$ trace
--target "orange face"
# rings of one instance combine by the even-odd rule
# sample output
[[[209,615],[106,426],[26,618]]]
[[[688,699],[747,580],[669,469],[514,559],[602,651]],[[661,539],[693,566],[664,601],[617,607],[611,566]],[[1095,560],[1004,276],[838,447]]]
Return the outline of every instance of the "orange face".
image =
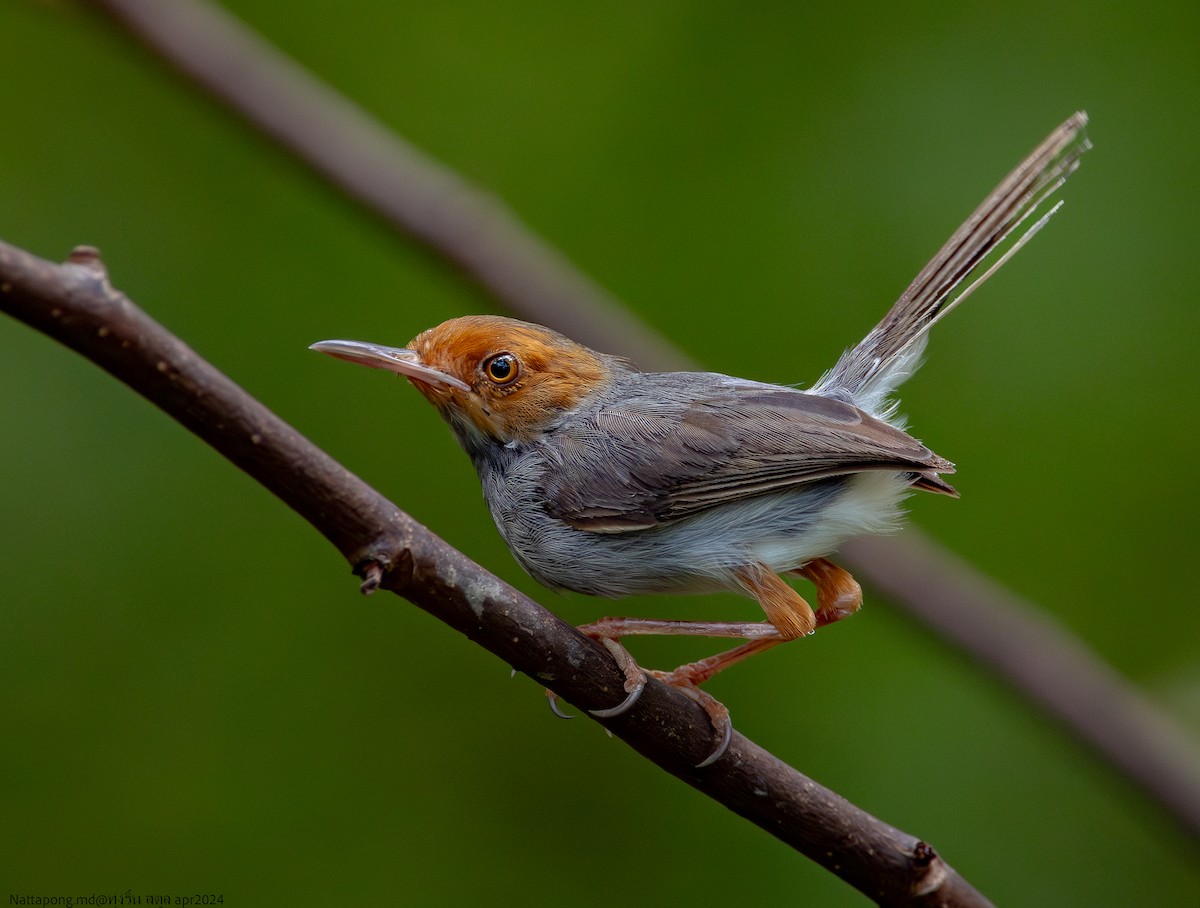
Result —
[[[497,316],[469,316],[450,320],[417,336],[403,350],[350,341],[321,341],[312,348],[354,362],[403,374],[460,430],[475,430],[501,442],[530,439],[608,380],[611,368],[599,354],[547,328]]]

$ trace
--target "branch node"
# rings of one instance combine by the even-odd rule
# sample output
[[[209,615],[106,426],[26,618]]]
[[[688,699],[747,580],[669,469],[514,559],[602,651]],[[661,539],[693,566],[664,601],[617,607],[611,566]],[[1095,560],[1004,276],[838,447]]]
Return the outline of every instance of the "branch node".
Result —
[[[354,573],[362,578],[359,591],[365,596],[369,596],[377,590],[383,581],[386,572],[385,567],[380,561],[373,559],[367,559],[355,566]]]
[[[918,841],[913,847],[911,858],[913,867],[919,874],[912,891],[915,896],[922,897],[927,896],[941,889],[947,880],[948,872],[945,864],[939,857],[935,849],[925,841]]]
[[[924,868],[929,866],[938,856],[934,848],[924,841],[919,841],[914,845],[912,857],[914,865],[919,868]]]
[[[90,245],[78,245],[71,252],[66,260],[66,264],[85,268],[96,276],[104,279],[108,277],[106,267],[103,262],[98,248]]]

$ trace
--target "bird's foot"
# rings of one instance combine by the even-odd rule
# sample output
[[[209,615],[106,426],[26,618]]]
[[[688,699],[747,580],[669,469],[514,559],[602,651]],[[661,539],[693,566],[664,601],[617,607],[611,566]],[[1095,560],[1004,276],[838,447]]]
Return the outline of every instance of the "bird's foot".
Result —
[[[626,698],[615,706],[588,711],[598,718],[609,718],[623,714],[636,703],[644,688],[647,674],[675,688],[699,704],[705,711],[719,739],[717,746],[697,767],[705,767],[719,760],[729,747],[733,731],[727,708],[708,693],[700,690],[699,685],[730,666],[789,639],[770,623],[718,623],[619,618],[606,618],[579,629],[609,650],[625,675]],[[659,671],[643,672],[631,655],[619,642],[619,637],[632,634],[671,634],[740,637],[748,642],[707,658],[683,665],[669,672]],[[559,708],[557,695],[547,689],[552,711],[559,717],[571,718]]]
[[[624,689],[626,693],[625,699],[611,707],[592,709],[587,711],[596,718],[611,718],[624,714],[638,701],[645,687],[646,676],[633,657],[616,639],[594,634],[588,634],[609,651],[625,676]],[[551,711],[560,718],[568,719],[573,717],[560,709],[558,695],[549,689],[545,692],[549,700]]]
[[[695,764],[696,768],[703,768],[716,762],[725,754],[732,739],[733,729],[728,708],[714,697],[698,687],[699,681],[695,680],[694,668],[698,663],[690,663],[669,672],[661,671],[649,671],[650,675],[678,690],[700,705],[705,711],[719,739],[715,748],[704,760]]]

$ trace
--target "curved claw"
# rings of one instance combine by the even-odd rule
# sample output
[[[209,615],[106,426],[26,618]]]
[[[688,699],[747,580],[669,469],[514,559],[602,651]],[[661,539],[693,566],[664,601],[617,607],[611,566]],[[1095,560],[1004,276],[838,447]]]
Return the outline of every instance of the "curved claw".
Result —
[[[573,715],[563,712],[559,706],[559,696],[547,688],[545,691],[551,711],[557,717],[561,719],[574,719]]]
[[[633,658],[615,639],[600,637],[597,639],[612,655],[625,676],[625,688],[627,695],[624,700],[612,707],[588,710],[589,714],[598,718],[610,718],[621,715],[631,708],[639,699],[645,687],[646,677]],[[568,719],[574,717],[561,711],[558,705],[558,696],[548,688],[545,692],[549,700],[552,712],[560,718]]]
[[[732,737],[733,729],[732,724],[727,718],[723,725],[724,734],[720,743],[714,751],[700,763],[695,764],[695,768],[703,768],[713,764],[723,756],[729,747]]]
[[[703,760],[695,765],[696,769],[712,765],[725,754],[732,740],[733,729],[727,708],[710,694],[696,686],[692,679],[693,665],[681,667],[671,672],[650,672],[656,677],[674,688],[699,704],[705,711],[714,730],[720,733],[721,739],[716,748]]]
[[[635,685],[622,702],[612,707],[587,710],[591,715],[598,718],[610,718],[623,714],[637,702],[645,688],[645,678]]]

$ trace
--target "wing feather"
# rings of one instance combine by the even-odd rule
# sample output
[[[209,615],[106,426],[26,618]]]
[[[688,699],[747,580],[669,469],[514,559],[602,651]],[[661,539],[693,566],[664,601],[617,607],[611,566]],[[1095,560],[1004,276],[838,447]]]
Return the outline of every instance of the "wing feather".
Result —
[[[577,414],[541,442],[564,468],[551,472],[544,483],[547,512],[580,529],[606,533],[643,529],[687,517],[725,503],[780,491],[825,478],[866,471],[884,470],[913,473],[914,486],[955,494],[936,474],[953,472],[953,465],[905,432],[839,399],[777,386],[754,384],[718,375],[691,376],[714,384],[706,393],[674,394],[660,387]],[[643,378],[678,381],[679,373],[657,373]]]

